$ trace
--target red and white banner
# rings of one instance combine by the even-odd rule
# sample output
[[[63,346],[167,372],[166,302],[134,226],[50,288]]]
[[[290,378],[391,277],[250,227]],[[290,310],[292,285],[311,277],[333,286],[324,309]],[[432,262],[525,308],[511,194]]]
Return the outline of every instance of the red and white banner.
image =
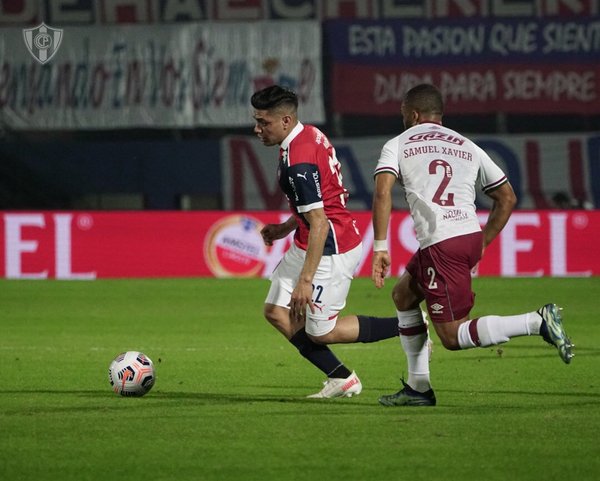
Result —
[[[272,247],[266,247],[261,240],[260,230],[264,224],[282,222],[290,215],[285,212],[235,212],[208,211],[204,212],[100,212],[88,213],[66,212],[0,212],[0,277],[11,279],[77,279],[153,277],[268,277],[291,242],[291,237],[275,242]],[[479,269],[479,276],[600,276],[600,255],[592,244],[600,234],[600,211],[516,211],[494,244],[487,249]],[[400,274],[418,245],[414,235],[412,219],[405,211],[395,211],[392,217],[389,236],[391,247],[393,276]],[[363,257],[357,275],[370,276],[373,237],[370,212],[356,212],[357,224],[363,235]],[[488,213],[482,212],[480,218],[484,224]]]
[[[254,91],[276,83],[292,88],[297,92],[303,116],[309,122],[322,123],[325,119],[322,91],[321,27],[315,20],[279,23],[194,23],[148,27],[142,25],[101,27],[64,27],[60,46],[51,60],[43,65],[29,52],[21,29],[5,28],[0,31],[0,122],[12,129],[108,129],[137,127],[166,128],[203,126],[218,127],[253,126],[250,97]]]

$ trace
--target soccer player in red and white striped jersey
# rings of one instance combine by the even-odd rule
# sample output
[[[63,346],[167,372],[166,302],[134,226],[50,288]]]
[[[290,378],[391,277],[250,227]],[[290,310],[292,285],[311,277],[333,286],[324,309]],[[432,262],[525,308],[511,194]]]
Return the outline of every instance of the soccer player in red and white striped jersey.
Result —
[[[302,355],[327,376],[324,389],[308,397],[323,398],[350,396],[361,393],[362,385],[355,372],[349,370],[326,345],[332,343],[371,342],[397,336],[397,323],[395,318],[376,318],[365,316],[339,316],[340,311],[344,308],[351,281],[361,258],[362,245],[361,237],[351,213],[346,207],[347,192],[343,184],[341,168],[333,147],[326,136],[317,127],[302,124],[297,117],[298,99],[294,91],[274,85],[254,93],[251,100],[254,109],[255,133],[265,146],[279,146],[278,179],[280,187],[285,194],[292,214],[287,221],[280,224],[268,224],[262,230],[263,241],[268,245],[294,231],[294,242],[272,274],[270,289],[265,302],[264,314],[268,321],[292,343]]]

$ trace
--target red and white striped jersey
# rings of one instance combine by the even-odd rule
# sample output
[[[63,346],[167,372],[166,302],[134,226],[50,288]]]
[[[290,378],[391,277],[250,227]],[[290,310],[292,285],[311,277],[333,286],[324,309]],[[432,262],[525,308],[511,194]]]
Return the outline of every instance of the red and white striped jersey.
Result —
[[[323,255],[341,254],[353,249],[362,241],[353,217],[346,207],[347,191],[343,186],[341,170],[341,165],[336,157],[335,150],[325,135],[316,127],[299,122],[281,144],[278,172],[279,184],[286,196],[291,210],[297,221],[298,227],[294,236],[294,241],[301,249],[306,250],[308,243],[309,225],[303,214],[317,208],[323,208],[330,225],[330,229],[326,242]]]

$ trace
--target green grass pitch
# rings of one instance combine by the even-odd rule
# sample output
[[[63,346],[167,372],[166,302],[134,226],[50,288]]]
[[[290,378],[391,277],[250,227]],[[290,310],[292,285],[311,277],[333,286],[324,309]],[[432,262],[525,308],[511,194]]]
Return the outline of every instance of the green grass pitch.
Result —
[[[0,281],[0,480],[258,480],[262,481],[311,480],[486,480],[596,480],[600,472],[600,321],[596,295],[600,295],[600,279],[478,279],[474,280],[477,300],[473,315],[525,313],[551,301],[563,306],[566,329],[576,346],[572,365],[563,365],[556,352],[537,337],[515,339],[500,347],[457,352],[445,351],[435,337],[431,371],[439,406],[432,408],[384,408],[377,403],[378,396],[396,391],[407,364],[397,338],[378,343],[334,346],[335,352],[362,378],[364,392],[354,399],[308,400],[303,397],[319,389],[323,377],[262,319],[262,304],[268,288],[267,280],[213,279],[101,280],[92,282]],[[158,382],[147,396],[135,399],[116,396],[109,387],[106,369],[115,355],[124,350],[141,350],[155,361]],[[367,278],[354,281],[346,312],[393,316],[389,295],[393,281],[377,292]]]

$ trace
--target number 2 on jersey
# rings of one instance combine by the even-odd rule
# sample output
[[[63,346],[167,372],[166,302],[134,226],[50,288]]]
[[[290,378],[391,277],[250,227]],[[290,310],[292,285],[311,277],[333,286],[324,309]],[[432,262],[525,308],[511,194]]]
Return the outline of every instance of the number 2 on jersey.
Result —
[[[435,277],[436,273],[433,267],[428,267],[427,269],[427,273],[429,277],[429,281],[428,286],[429,289],[434,290],[438,288],[436,280],[435,282]]]
[[[443,171],[442,179],[432,199],[433,202],[443,206],[454,206],[454,193],[448,193],[446,199],[442,199],[442,196],[452,177],[453,173],[451,165],[447,161],[440,159],[432,161],[429,165],[429,174],[434,176],[437,172],[439,167],[441,167]]]

